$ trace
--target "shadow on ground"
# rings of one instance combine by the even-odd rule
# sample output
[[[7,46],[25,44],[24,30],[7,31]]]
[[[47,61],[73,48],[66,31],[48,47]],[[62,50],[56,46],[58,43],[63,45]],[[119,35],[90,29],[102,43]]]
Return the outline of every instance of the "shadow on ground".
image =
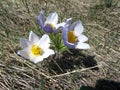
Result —
[[[55,73],[59,74],[64,73],[68,71],[69,71],[83,67],[86,68],[92,67],[96,65],[97,65],[97,61],[95,60],[95,56],[89,56],[85,55],[78,50],[70,50],[71,52],[72,53],[66,52],[61,56],[58,58],[58,56],[55,60],[54,58],[54,62],[52,59],[51,62],[49,64],[49,69],[50,73],[55,74]],[[98,68],[94,68],[91,70],[98,70]]]
[[[111,80],[100,79],[99,81],[98,79],[94,88],[89,86],[84,86],[80,87],[80,90],[120,90],[120,82],[111,81]]]

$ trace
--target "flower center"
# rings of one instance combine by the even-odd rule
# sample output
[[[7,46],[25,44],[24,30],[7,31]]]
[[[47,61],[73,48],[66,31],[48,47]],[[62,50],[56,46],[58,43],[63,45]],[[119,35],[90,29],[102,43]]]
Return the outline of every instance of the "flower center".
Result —
[[[50,23],[49,25],[53,28],[51,29],[55,29],[55,28],[54,24]]]
[[[77,40],[77,36],[75,36],[74,31],[70,30],[68,33],[68,42],[73,43],[75,43]]]
[[[32,53],[33,54],[37,56],[42,54],[43,52],[40,46],[36,45],[32,45],[31,49]]]
[[[49,25],[52,29],[55,29],[55,25],[54,24],[49,22],[45,22],[44,26],[45,25]]]

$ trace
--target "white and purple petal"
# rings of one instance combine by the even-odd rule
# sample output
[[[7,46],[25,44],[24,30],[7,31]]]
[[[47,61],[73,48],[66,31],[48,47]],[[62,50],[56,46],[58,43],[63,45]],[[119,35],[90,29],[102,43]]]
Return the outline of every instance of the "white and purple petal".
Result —
[[[56,25],[58,21],[58,15],[55,11],[55,13],[51,13],[47,18],[45,22],[47,24],[51,24]]]
[[[58,24],[54,27],[58,30],[62,30],[64,28],[65,24],[65,22],[63,22]]]
[[[20,44],[21,48],[25,48],[29,46],[31,43],[29,40],[22,38],[20,38]]]
[[[43,29],[46,33],[53,33],[54,31],[52,27],[48,24],[46,25],[45,26]]]
[[[39,44],[41,48],[46,49],[48,49],[50,46],[50,39],[48,35],[46,34],[44,34],[40,40],[38,41],[38,45]]]
[[[74,28],[75,35],[77,36],[81,35],[84,30],[83,26],[81,21],[80,20],[78,21],[77,22]]]
[[[89,49],[90,48],[89,44],[85,43],[78,42],[78,44],[74,47],[77,49]]]
[[[62,30],[62,35],[63,41],[68,41],[68,36],[67,38],[68,31],[68,27],[64,27],[63,32]]]
[[[44,13],[41,9],[40,15],[37,17],[38,23],[41,27],[43,30],[45,19],[46,21],[46,16],[45,18]]]
[[[65,28],[66,26],[69,30],[72,20],[72,18],[70,18],[66,20]]]
[[[51,49],[45,49],[45,53],[43,53],[42,57],[45,58],[50,57],[48,56],[52,55],[56,53]]]
[[[64,44],[69,48],[75,48],[75,44],[69,43],[68,41],[64,41]]]
[[[26,59],[30,59],[29,56],[28,51],[25,49],[21,50],[20,50],[16,53],[19,55],[25,58]]]
[[[30,61],[34,62],[35,64],[40,62],[43,61],[44,58],[41,56],[35,57],[37,56],[32,56],[31,58],[30,56]]]
[[[86,36],[81,34],[82,35],[78,36],[78,41],[81,42],[86,42],[88,39]]]
[[[71,24],[69,29],[72,30],[74,30],[75,26],[80,22],[78,21],[74,22],[73,24]]]
[[[32,31],[30,31],[29,37],[29,41],[31,41],[33,43],[38,41],[39,39],[39,37]]]

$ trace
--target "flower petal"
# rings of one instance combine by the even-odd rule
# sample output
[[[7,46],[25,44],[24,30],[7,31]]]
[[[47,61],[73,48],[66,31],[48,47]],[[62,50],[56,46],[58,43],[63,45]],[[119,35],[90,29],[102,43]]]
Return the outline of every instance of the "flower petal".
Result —
[[[44,15],[44,13],[41,9],[40,15],[37,17],[38,23],[41,27],[42,29],[44,27],[44,23],[46,19]]]
[[[68,27],[69,28],[71,24],[72,20],[72,18],[70,18],[66,20],[65,28],[66,27]]]
[[[39,57],[31,57],[31,59],[30,60],[36,64],[37,63],[43,61],[43,57],[41,56],[37,56]]]
[[[69,29],[71,30],[74,30],[75,26],[80,22],[78,21],[74,22],[72,25],[71,24]]]
[[[58,15],[55,11],[55,13],[51,13],[47,18],[45,23],[49,24],[52,23],[54,25],[56,25],[58,21]]]
[[[32,43],[26,39],[22,38],[20,38],[20,46],[23,48],[29,47],[28,46]]]
[[[46,49],[43,55],[41,56],[44,58],[46,58],[50,56],[51,55],[55,54],[55,52],[51,49]]]
[[[52,33],[54,31],[52,27],[48,24],[46,25],[45,26],[43,29],[46,33]]]
[[[40,44],[41,48],[45,49],[50,47],[50,39],[48,35],[46,34],[45,33],[39,41],[39,46]]]
[[[24,50],[20,50],[16,53],[19,55],[25,58],[25,59],[29,59],[29,57],[28,53]]]
[[[36,63],[43,61],[43,59],[49,57],[49,56],[54,54],[54,51],[50,49],[47,49],[45,50],[43,55],[39,56],[35,57],[37,56],[33,56],[29,59],[33,62]]]
[[[69,41],[64,41],[64,44],[69,48],[75,48],[75,44],[71,43],[67,42]]]
[[[81,22],[82,21],[78,21],[78,22],[75,27],[74,31],[76,36],[82,35],[81,34],[84,30],[83,26]]]
[[[29,35],[29,41],[34,42],[32,43],[39,41],[39,38],[32,30]]]
[[[62,32],[62,35],[63,41],[68,41],[68,37],[67,36],[68,32],[68,28],[66,27],[65,26]]]
[[[79,42],[78,43],[75,48],[78,49],[89,49],[90,47],[87,43],[83,43]]]
[[[84,42],[88,40],[88,39],[85,35],[82,35],[78,36],[78,41],[80,42]]]
[[[61,22],[63,23],[60,23],[55,26],[56,28],[57,29],[61,29],[65,26],[65,22]]]

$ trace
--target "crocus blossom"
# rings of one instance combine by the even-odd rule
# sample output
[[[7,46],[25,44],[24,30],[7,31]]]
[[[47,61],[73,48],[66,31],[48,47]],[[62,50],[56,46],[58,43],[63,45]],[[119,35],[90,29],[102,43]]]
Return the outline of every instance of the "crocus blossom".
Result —
[[[66,22],[63,22],[58,24],[58,15],[55,11],[55,13],[48,14],[50,15],[46,18],[44,15],[44,13],[45,12],[41,11],[39,16],[37,17],[38,23],[43,30],[44,32],[49,33],[57,32],[59,30],[64,27],[65,23]]]
[[[82,34],[84,30],[84,28],[80,20],[75,22],[72,24],[71,23],[71,19],[69,19],[66,24],[63,30],[62,34],[63,40],[65,45],[70,48],[81,49],[88,49],[91,47],[86,43],[85,42],[89,39],[84,35]]]
[[[45,34],[40,38],[34,33],[31,31],[29,35],[29,40],[22,38],[20,38],[20,45],[23,50],[20,50],[16,53],[19,55],[25,58],[26,59],[28,59],[34,62],[35,63],[37,63],[41,61],[45,58],[49,57],[50,55],[54,54],[54,51],[48,47],[50,47],[50,40],[49,36]]]

